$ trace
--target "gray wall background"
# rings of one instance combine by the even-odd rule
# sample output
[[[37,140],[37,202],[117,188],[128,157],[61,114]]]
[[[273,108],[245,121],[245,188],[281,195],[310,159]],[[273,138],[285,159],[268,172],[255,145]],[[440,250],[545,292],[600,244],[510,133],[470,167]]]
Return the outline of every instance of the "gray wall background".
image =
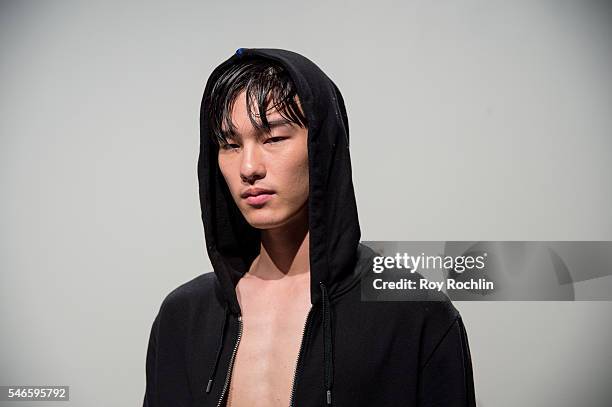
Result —
[[[334,80],[345,95],[351,126],[353,168],[363,240],[612,240],[612,40],[612,6],[606,1],[492,1],[250,2],[237,0],[229,2],[4,1],[0,7],[0,168],[0,334],[0,385],[71,385],[71,406],[141,405],[144,391],[144,364],[149,328],[164,296],[176,286],[211,269],[205,253],[197,189],[198,113],[203,86],[211,70],[239,47],[275,47],[293,49],[316,61]],[[456,303],[465,318],[472,350],[479,406],[608,406],[612,399],[611,302]]]

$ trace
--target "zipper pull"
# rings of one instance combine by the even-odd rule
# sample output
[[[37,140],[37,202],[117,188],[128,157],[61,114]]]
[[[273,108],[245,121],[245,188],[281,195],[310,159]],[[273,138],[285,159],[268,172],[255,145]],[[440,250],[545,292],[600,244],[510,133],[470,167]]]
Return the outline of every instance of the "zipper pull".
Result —
[[[331,391],[329,388],[326,393],[326,396],[327,400],[326,400],[328,405],[331,405]]]

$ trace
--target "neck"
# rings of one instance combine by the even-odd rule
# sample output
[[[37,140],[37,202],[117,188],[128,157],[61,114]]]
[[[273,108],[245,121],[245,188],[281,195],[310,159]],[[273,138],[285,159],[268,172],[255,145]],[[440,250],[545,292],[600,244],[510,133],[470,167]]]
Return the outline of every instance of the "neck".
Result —
[[[265,229],[261,231],[261,244],[260,253],[253,263],[249,272],[253,276],[263,279],[284,279],[289,278],[293,280],[308,277],[310,270],[309,241],[309,230],[306,205],[304,212],[291,222],[279,227],[271,229]]]

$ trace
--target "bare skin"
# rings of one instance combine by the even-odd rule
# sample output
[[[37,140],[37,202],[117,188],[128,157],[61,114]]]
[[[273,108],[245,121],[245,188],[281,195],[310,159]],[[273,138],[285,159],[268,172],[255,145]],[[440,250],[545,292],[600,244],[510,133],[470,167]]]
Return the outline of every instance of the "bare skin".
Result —
[[[289,405],[292,383],[304,325],[310,306],[310,266],[309,262],[307,129],[291,124],[273,126],[271,134],[263,135],[254,128],[247,117],[244,92],[237,97],[232,113],[232,119],[241,137],[219,151],[219,166],[237,206],[249,224],[261,230],[262,239],[260,254],[253,262],[249,270],[237,284],[236,291],[243,317],[243,333],[237,352],[232,373],[227,403],[228,407],[285,407]],[[249,203],[241,194],[251,187],[265,188],[273,192],[264,204]],[[272,121],[283,118],[273,110],[268,113],[268,120]]]

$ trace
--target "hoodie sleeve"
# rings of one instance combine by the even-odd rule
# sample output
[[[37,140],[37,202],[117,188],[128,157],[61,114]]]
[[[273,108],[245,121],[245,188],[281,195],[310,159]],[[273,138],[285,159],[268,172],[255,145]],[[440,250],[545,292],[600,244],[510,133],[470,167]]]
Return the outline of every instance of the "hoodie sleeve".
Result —
[[[471,358],[467,334],[461,316],[457,316],[435,348],[433,352],[421,369],[419,384],[419,407],[476,407]]]
[[[157,345],[158,326],[159,314],[158,314],[153,322],[149,338],[148,347],[146,357],[146,384],[143,407],[155,407],[158,405],[156,401],[156,389],[157,353],[156,349]]]
[[[152,325],[149,340],[146,359],[146,384],[143,407],[184,407],[191,406],[193,401],[187,373],[186,358],[186,329],[188,325],[186,321],[186,315],[188,303],[184,290],[175,289],[165,298]]]

